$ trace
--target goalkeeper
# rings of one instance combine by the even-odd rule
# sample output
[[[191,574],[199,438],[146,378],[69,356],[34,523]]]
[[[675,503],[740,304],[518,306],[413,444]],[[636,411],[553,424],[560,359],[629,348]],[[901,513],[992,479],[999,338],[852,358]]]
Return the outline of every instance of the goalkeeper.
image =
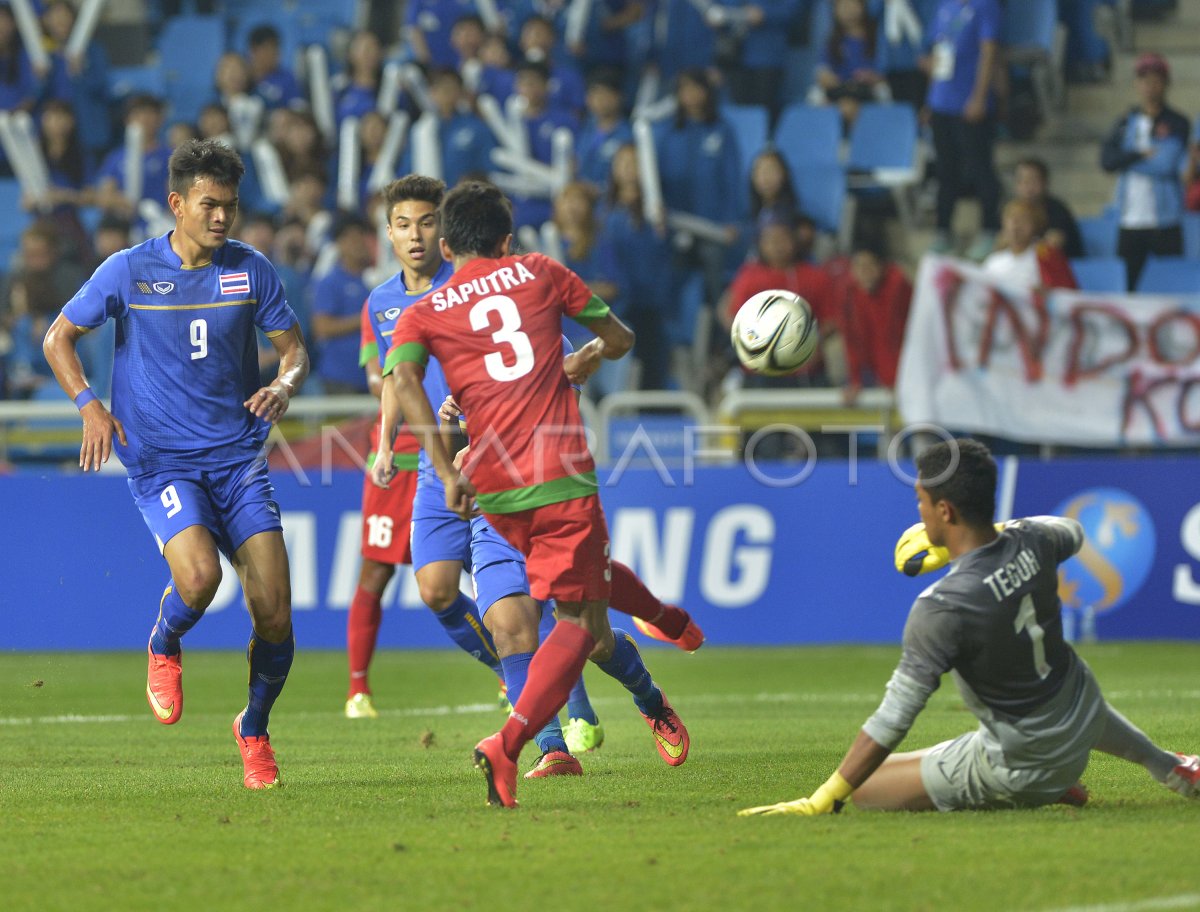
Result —
[[[1060,801],[1083,805],[1088,795],[1078,781],[1094,749],[1141,764],[1157,781],[1186,797],[1200,795],[1200,758],[1164,751],[1105,701],[1088,666],[1063,639],[1056,567],[1082,547],[1084,533],[1074,520],[1041,516],[994,527],[996,466],[985,446],[965,439],[931,446],[918,460],[917,496],[922,524],[907,531],[897,547],[897,567],[913,575],[956,561],[954,569],[918,596],[906,622],[901,659],[888,684],[883,702],[865,724],[835,774],[809,797],[740,811],[743,816],[788,814],[813,815],[837,812],[851,796],[859,807],[895,810],[950,810],[1039,806]],[[924,750],[893,754],[945,674],[952,670],[967,706],[981,722],[977,730]]]

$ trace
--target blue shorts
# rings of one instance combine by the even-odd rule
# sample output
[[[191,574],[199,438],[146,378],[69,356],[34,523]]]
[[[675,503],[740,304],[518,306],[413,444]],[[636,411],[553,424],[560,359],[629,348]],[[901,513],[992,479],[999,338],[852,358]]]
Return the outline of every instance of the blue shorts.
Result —
[[[256,457],[250,460],[212,470],[172,469],[128,478],[128,484],[136,503],[160,550],[178,533],[193,525],[202,525],[211,532],[220,551],[230,559],[239,547],[253,535],[266,531],[282,531],[279,509],[273,498],[274,490],[269,478],[266,458]]]
[[[412,566],[416,572],[426,565],[438,561],[457,561],[469,568],[473,581],[475,598],[481,617],[495,603],[506,596],[530,593],[524,557],[490,526],[483,517],[477,516],[467,523],[445,507],[444,494],[440,486],[426,484],[422,481],[418,483],[411,524]]]

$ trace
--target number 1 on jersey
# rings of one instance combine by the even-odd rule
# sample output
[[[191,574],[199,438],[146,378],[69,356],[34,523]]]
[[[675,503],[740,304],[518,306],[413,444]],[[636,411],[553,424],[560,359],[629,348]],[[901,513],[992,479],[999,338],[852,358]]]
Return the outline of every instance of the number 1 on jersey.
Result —
[[[1046,660],[1046,653],[1044,641],[1044,630],[1036,621],[1036,613],[1032,595],[1026,594],[1020,602],[1019,609],[1014,621],[1014,631],[1019,635],[1023,630],[1027,631],[1033,648],[1033,656],[1035,669],[1040,678],[1044,679],[1051,673],[1051,668]]]
[[[198,360],[206,357],[208,353],[207,322],[203,319],[196,319],[190,322],[189,328],[191,345],[197,350],[190,352],[191,360]]]
[[[491,329],[491,314],[499,314],[501,326],[492,333],[492,342],[509,345],[515,357],[515,363],[507,365],[504,355],[499,352],[493,352],[485,356],[484,363],[489,375],[495,380],[506,382],[515,380],[529,373],[534,367],[534,352],[528,335],[521,331],[521,318],[515,302],[512,298],[502,295],[493,295],[483,299],[473,306],[469,314],[471,328],[477,332]]]

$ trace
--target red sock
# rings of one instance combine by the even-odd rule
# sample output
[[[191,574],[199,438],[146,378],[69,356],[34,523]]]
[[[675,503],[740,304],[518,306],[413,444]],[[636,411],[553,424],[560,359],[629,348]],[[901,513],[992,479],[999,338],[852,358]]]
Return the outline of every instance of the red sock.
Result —
[[[515,761],[521,749],[566,703],[571,690],[581,674],[595,643],[591,634],[580,626],[560,619],[537,649],[528,667],[526,684],[516,705],[500,732],[506,754]]]
[[[350,673],[349,698],[361,693],[369,693],[368,670],[375,648],[381,621],[381,596],[358,586],[350,606],[347,621],[347,649]]]
[[[672,639],[682,634],[690,618],[687,612],[675,606],[667,605],[658,599],[633,572],[629,567],[616,561],[611,561],[612,572],[610,602],[613,609],[650,623]]]

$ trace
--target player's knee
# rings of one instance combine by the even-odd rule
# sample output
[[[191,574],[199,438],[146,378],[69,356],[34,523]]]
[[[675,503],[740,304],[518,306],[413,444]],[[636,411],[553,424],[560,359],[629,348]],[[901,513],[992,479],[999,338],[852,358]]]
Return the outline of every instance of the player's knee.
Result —
[[[205,610],[214,598],[222,579],[222,570],[218,560],[201,560],[192,563],[186,568],[173,574],[173,579],[177,592],[184,603],[194,610]]]
[[[494,606],[484,617],[485,625],[492,636],[498,655],[502,657],[528,652],[535,652],[538,646],[538,631],[536,623],[532,623],[524,613],[516,610],[506,611],[501,606]]]
[[[255,633],[260,637],[272,642],[280,642],[285,639],[292,627],[290,597],[280,600],[273,599],[255,604],[248,603]]]
[[[395,570],[393,565],[364,558],[360,572],[359,585],[363,588],[375,594],[382,594],[387,585],[393,577]]]
[[[459,596],[458,579],[450,580],[435,577],[431,579],[418,579],[418,585],[419,593],[423,603],[434,612],[439,612],[449,608]]]

